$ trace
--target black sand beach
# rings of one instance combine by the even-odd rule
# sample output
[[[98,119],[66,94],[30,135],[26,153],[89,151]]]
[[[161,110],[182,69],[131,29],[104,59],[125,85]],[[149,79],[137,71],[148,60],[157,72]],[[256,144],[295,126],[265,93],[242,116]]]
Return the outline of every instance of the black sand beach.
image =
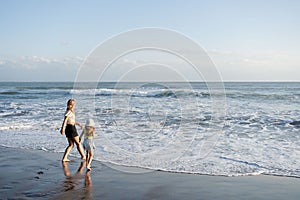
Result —
[[[162,172],[158,171],[143,173],[128,173],[116,170],[100,162],[92,161],[92,172],[87,172],[82,161],[78,158],[73,158],[73,161],[63,166],[60,160],[62,155],[56,153],[0,147],[1,152],[0,161],[1,170],[0,175],[0,199],[271,199],[300,199],[300,179],[296,178],[268,176],[264,175],[255,176],[233,177],[211,176]]]

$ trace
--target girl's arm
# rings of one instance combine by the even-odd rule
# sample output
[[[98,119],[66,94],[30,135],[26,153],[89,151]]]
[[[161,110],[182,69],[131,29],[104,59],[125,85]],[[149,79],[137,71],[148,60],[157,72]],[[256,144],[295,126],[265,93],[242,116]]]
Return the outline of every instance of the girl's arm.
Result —
[[[97,136],[96,135],[96,132],[94,127],[93,129],[93,137]]]

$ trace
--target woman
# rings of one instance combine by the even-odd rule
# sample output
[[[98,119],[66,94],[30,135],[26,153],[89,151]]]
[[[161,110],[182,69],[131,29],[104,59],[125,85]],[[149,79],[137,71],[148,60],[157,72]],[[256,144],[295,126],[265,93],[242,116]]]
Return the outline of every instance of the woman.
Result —
[[[69,99],[67,103],[67,109],[65,115],[64,120],[62,124],[61,131],[60,131],[62,135],[65,133],[66,136],[69,144],[65,151],[62,161],[65,162],[69,162],[68,155],[74,146],[74,142],[75,143],[80,154],[82,159],[86,160],[84,153],[84,152],[80,144],[79,138],[75,125],[77,125],[81,127],[82,128],[81,124],[75,121],[75,115],[74,111],[75,107],[75,99]]]

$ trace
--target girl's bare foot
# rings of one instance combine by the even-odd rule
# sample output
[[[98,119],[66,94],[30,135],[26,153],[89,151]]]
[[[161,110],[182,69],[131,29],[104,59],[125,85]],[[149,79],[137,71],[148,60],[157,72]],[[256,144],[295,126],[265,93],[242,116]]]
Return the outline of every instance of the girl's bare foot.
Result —
[[[91,166],[89,164],[87,167],[87,171],[91,171]]]
[[[71,160],[67,159],[63,159],[62,162],[71,162]]]

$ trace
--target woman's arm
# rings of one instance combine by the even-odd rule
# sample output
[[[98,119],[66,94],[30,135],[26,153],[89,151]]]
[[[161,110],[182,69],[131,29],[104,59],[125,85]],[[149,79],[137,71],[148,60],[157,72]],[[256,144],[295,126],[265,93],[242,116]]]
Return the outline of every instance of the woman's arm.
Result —
[[[82,130],[83,127],[80,123],[76,121],[75,124],[76,125],[80,127]]]
[[[67,123],[68,116],[65,116],[64,118],[60,132],[63,136],[64,132],[65,129],[64,128],[66,125],[66,121]]]
[[[84,130],[82,130],[82,132],[79,138],[80,143],[81,141],[81,139],[84,133]]]

